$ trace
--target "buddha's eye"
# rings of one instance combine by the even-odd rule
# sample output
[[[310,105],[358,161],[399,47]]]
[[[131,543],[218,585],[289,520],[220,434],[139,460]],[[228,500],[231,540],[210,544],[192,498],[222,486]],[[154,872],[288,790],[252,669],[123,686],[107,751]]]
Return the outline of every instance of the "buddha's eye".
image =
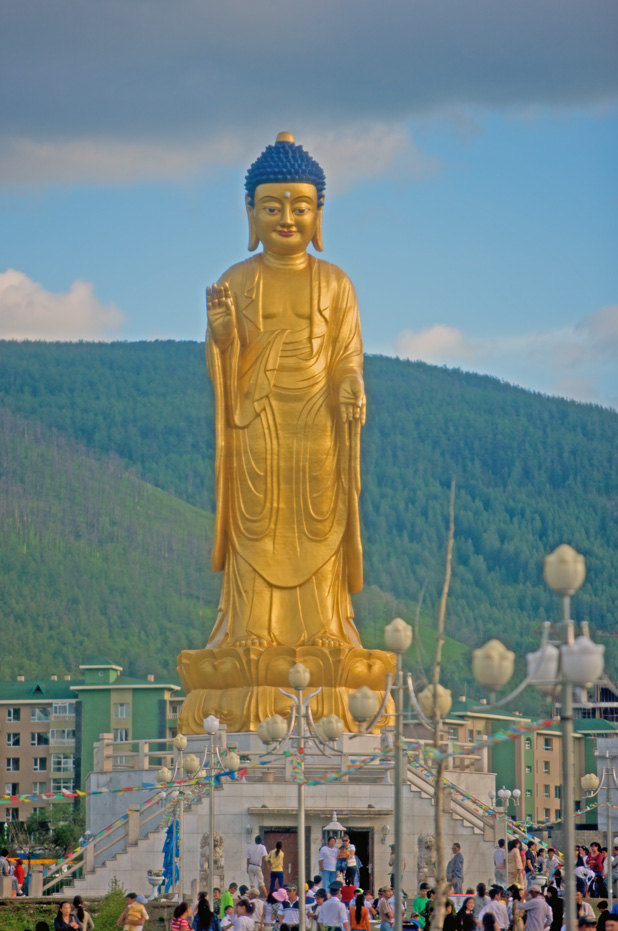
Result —
[[[309,212],[309,208],[301,207],[297,208],[295,208],[294,213],[301,215],[303,215]]]

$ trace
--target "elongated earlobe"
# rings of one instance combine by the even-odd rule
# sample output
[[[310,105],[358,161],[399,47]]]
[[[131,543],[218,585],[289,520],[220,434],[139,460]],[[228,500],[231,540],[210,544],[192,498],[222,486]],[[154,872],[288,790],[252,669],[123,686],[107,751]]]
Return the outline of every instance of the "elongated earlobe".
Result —
[[[260,241],[257,235],[255,228],[253,214],[253,210],[248,195],[246,198],[246,207],[249,229],[249,235],[248,250],[252,252],[256,250]]]
[[[322,207],[318,209],[317,214],[316,228],[312,240],[312,244],[317,252],[321,252],[324,250],[322,233],[322,225],[323,209]]]

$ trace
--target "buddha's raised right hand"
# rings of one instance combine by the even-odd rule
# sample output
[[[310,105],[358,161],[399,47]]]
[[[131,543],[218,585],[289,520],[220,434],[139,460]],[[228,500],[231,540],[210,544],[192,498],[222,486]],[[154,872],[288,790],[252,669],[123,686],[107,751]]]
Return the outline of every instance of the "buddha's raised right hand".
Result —
[[[219,349],[224,350],[231,344],[235,331],[235,315],[233,298],[228,283],[224,282],[223,287],[216,284],[206,288],[208,325],[212,333],[215,343]]]

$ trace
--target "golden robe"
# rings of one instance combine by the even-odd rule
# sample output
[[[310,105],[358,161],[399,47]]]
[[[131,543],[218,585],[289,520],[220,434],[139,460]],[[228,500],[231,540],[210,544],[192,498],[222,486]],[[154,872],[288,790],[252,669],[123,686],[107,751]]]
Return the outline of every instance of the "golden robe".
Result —
[[[338,644],[360,647],[349,594],[362,588],[362,553],[358,518],[360,422],[341,423],[337,392],[344,376],[362,375],[363,355],[357,304],[352,283],[338,267],[309,256],[311,298],[310,321],[299,320],[297,329],[264,329],[262,318],[263,257],[259,254],[230,268],[219,280],[229,284],[234,301],[236,329],[233,342],[224,352],[218,349],[209,331],[206,342],[208,369],[214,385],[216,408],[216,523],[212,559],[212,570],[224,572],[218,616],[207,646]]]

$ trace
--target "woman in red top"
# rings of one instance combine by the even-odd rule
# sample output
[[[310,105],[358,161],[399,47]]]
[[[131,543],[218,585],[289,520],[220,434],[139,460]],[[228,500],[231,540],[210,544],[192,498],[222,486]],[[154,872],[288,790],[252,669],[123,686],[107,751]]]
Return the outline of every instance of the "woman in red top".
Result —
[[[25,877],[23,863],[22,859],[17,858],[14,870],[14,875],[16,879],[18,886],[18,895],[23,894],[23,886]]]
[[[171,931],[191,931],[191,927],[188,920],[190,915],[190,905],[186,902],[182,902],[175,908],[171,926]]]

